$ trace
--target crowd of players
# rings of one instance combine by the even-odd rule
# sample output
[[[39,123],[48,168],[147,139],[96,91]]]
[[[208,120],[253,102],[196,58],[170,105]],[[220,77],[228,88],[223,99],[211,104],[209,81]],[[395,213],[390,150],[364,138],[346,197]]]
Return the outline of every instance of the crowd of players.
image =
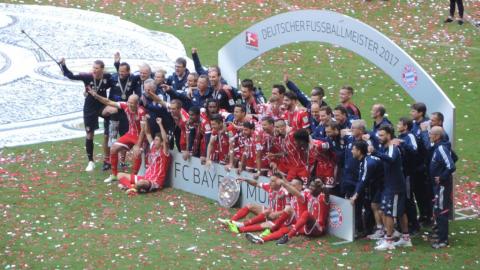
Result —
[[[94,61],[92,72],[74,75],[67,67],[63,58],[60,63],[64,75],[73,80],[82,80],[85,86],[84,121],[86,133],[85,145],[88,159],[87,171],[94,171],[93,148],[94,131],[99,128],[99,116],[104,118],[104,156],[103,171],[112,170],[105,182],[119,181],[119,186],[130,194],[162,189],[171,158],[169,150],[177,149],[186,161],[191,157],[198,157],[208,167],[212,162],[223,164],[227,170],[246,171],[253,173],[255,179],[262,175],[270,177],[270,183],[260,183],[252,179],[240,179],[266,190],[269,195],[269,208],[251,204],[243,207],[231,219],[219,219],[233,232],[247,232],[247,239],[255,243],[273,240],[282,245],[298,233],[317,237],[325,232],[329,206],[329,196],[334,195],[349,199],[354,206],[356,236],[378,240],[376,249],[381,250],[412,246],[410,235],[419,231],[422,226],[433,226],[433,248],[441,248],[448,245],[448,219],[452,205],[452,174],[455,170],[456,155],[451,149],[449,138],[442,128],[443,116],[441,112],[433,112],[428,119],[426,104],[419,102],[411,105],[410,116],[397,119],[396,129],[386,116],[386,108],[381,104],[373,105],[370,116],[374,124],[369,128],[358,107],[352,102],[353,88],[346,85],[339,90],[339,105],[329,106],[324,100],[324,88],[314,86],[309,97],[284,73],[283,83],[273,85],[268,100],[249,78],[242,80],[239,90],[228,84],[222,77],[218,65],[206,69],[202,66],[196,49],[191,49],[196,72],[188,71],[185,58],[178,58],[175,63],[175,72],[168,77],[164,70],[153,71],[146,63],[135,73],[131,72],[129,64],[121,61],[119,52],[114,57],[115,74],[105,73],[103,61]],[[127,169],[126,152],[133,151],[133,164],[130,174],[119,172]],[[146,158],[146,170],[143,176],[138,176],[143,154]],[[241,222],[251,212],[255,217]],[[259,235],[252,233],[257,231],[264,231]]]

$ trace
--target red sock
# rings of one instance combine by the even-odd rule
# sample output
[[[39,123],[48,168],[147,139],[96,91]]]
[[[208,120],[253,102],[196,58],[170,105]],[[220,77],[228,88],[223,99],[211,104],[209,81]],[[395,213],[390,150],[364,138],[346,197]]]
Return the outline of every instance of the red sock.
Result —
[[[297,235],[298,229],[303,228],[311,217],[308,211],[304,211],[300,217],[292,228],[288,234],[289,238],[291,238]]]
[[[249,211],[248,207],[244,207],[240,209],[239,210],[235,215],[231,218],[231,220],[235,221],[239,221],[238,220],[243,218],[248,215]]]
[[[266,221],[266,217],[264,213],[262,213],[248,220],[243,223],[246,227],[247,226],[260,223]]]
[[[138,174],[138,172],[140,168],[142,161],[141,154],[139,157],[134,159],[134,164],[132,170],[132,174]]]
[[[243,233],[246,232],[253,232],[262,231],[264,228],[260,225],[262,224],[255,224],[253,225],[241,227],[240,226],[239,231]]]
[[[112,165],[111,170],[112,168],[112,174],[116,176],[118,173],[118,153],[113,153],[113,151],[110,155],[111,165]]]
[[[274,219],[274,224],[272,228],[271,229],[272,232],[277,230],[282,227],[285,222],[290,218],[290,214],[286,212],[283,212],[280,216],[280,217],[275,220]]]
[[[289,228],[284,226],[276,231],[262,238],[265,242],[268,241],[276,240],[280,238],[285,234],[289,232]]]

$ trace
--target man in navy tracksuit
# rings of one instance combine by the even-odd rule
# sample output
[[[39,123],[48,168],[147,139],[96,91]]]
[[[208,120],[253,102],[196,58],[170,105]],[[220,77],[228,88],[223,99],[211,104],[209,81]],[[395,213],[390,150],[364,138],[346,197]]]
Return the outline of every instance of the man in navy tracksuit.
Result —
[[[404,211],[406,195],[406,185],[404,176],[400,149],[395,145],[394,136],[394,129],[390,126],[381,126],[378,130],[378,134],[379,140],[382,145],[381,150],[375,150],[373,146],[368,147],[372,155],[382,159],[384,166],[384,189],[382,193],[381,209],[383,214],[384,224],[386,231],[386,237],[374,248],[377,250],[382,250],[395,249],[396,246],[401,246],[408,247],[412,246],[408,231],[408,220]],[[394,217],[399,220],[403,235],[397,242],[393,243],[394,221]]]
[[[185,58],[180,57],[176,59],[175,64],[175,72],[167,78],[167,85],[168,85],[175,91],[180,92],[184,92],[184,89],[188,88],[187,78],[190,72],[189,71],[186,67],[187,62]]]
[[[434,126],[430,132],[430,140],[433,144],[432,151],[432,157],[429,166],[429,175],[435,186],[434,209],[438,231],[438,241],[431,246],[434,248],[442,248],[448,246],[448,223],[449,213],[453,207],[452,198],[452,174],[456,169],[451,154],[450,144],[444,141],[444,129],[438,126]]]
[[[177,99],[181,100],[184,105],[184,107],[187,111],[193,107],[206,108],[206,101],[212,97],[210,89],[208,86],[208,75],[200,75],[197,81],[197,88],[193,89],[191,96],[186,92],[181,93],[176,91],[171,90],[167,90],[167,92],[171,97],[173,99]]]
[[[381,217],[380,207],[381,199],[381,192],[383,188],[384,167],[382,162],[379,158],[366,154],[368,154],[368,142],[360,140],[353,143],[352,151],[352,156],[356,159],[360,161],[359,170],[359,178],[356,186],[354,195],[350,198],[351,204],[355,203],[359,196],[364,196],[365,204],[364,202],[365,211],[372,212],[375,221],[376,229],[375,233],[367,237],[371,239],[380,239],[384,236],[383,223]],[[367,227],[371,224],[366,223]]]
[[[418,204],[419,214],[419,221],[423,226],[427,226],[431,225],[433,216],[432,209],[432,200],[433,196],[432,191],[431,184],[427,176],[427,166],[429,159],[428,151],[425,147],[425,143],[422,137],[421,124],[430,121],[426,116],[427,107],[424,103],[419,102],[411,105],[410,115],[413,120],[411,132],[416,138],[418,147],[418,154],[423,160],[423,162],[418,162],[414,172],[412,175],[412,189],[415,195]]]
[[[403,155],[402,154],[403,165],[406,183],[406,212],[409,223],[409,230],[411,233],[419,230],[420,228],[417,217],[417,206],[415,202],[414,194],[412,188],[412,177],[415,172],[418,163],[423,163],[423,159],[418,154],[418,145],[415,136],[410,131],[413,124],[412,120],[406,117],[402,117],[397,124],[398,138],[396,141],[402,151]],[[424,196],[424,194],[418,194],[415,196]]]
[[[352,122],[351,134],[343,137],[345,153],[344,154],[344,158],[343,167],[341,171],[340,185],[341,191],[345,196],[345,198],[350,198],[354,195],[355,191],[358,181],[359,177],[358,177],[360,161],[353,157],[352,152],[352,148],[355,142],[362,140],[362,136],[366,133],[366,126],[365,121],[359,119]],[[355,209],[355,216],[356,230],[358,235],[365,234],[366,232],[363,225],[362,210],[364,199],[363,194],[356,200]]]
[[[393,125],[387,117],[385,117],[386,110],[383,104],[373,104],[371,112],[371,116],[374,120],[373,127],[371,133],[371,134],[375,135],[379,127],[383,125]]]

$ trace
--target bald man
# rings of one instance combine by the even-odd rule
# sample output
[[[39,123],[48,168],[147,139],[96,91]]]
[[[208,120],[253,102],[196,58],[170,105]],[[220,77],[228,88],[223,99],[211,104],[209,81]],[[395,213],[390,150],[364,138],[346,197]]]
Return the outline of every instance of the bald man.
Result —
[[[449,245],[448,240],[448,223],[449,213],[452,209],[453,205],[452,198],[452,185],[453,179],[452,174],[456,169],[451,153],[450,144],[444,140],[445,133],[443,128],[439,126],[435,126],[430,129],[429,136],[430,142],[433,144],[432,149],[432,156],[429,165],[429,175],[434,185],[434,211],[438,230],[437,234],[439,239],[431,246],[435,249],[446,247]]]
[[[98,95],[94,90],[88,91],[95,99],[108,106],[123,110],[127,116],[129,124],[129,129],[127,133],[119,138],[111,147],[110,158],[112,166],[112,174],[103,182],[109,183],[117,180],[118,168],[118,154],[120,150],[124,149],[128,151],[134,147],[134,164],[132,174],[137,174],[141,164],[141,158],[140,153],[142,141],[140,132],[141,128],[140,121],[145,117],[146,113],[145,109],[139,106],[139,97],[135,94],[131,95],[126,102],[115,102]]]

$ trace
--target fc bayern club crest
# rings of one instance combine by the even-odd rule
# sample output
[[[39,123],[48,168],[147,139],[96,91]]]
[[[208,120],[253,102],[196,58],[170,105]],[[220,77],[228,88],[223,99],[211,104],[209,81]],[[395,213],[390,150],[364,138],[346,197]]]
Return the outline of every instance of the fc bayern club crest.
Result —
[[[343,223],[343,215],[342,211],[340,207],[333,203],[331,203],[330,208],[329,217],[329,221],[330,227],[335,228],[339,228]]]
[[[402,79],[407,88],[411,89],[414,88],[417,84],[418,78],[416,69],[411,65],[406,65],[402,73]]]

